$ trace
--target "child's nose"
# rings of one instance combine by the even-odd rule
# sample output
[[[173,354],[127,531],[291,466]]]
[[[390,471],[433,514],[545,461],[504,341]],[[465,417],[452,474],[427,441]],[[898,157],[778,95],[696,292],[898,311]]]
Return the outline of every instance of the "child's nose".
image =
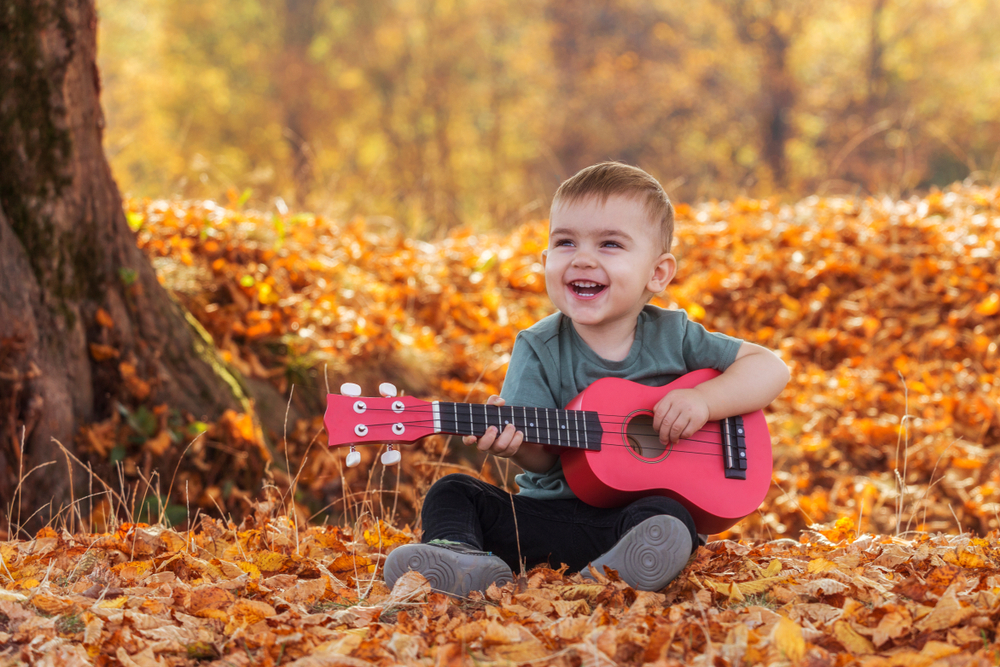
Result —
[[[580,248],[574,254],[572,263],[574,267],[586,268],[596,266],[596,261],[592,253],[588,249]]]

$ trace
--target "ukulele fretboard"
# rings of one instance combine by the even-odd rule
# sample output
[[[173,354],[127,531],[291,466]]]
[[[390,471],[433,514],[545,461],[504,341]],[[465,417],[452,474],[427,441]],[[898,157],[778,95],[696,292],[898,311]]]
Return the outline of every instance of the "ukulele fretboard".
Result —
[[[452,434],[482,436],[490,425],[501,431],[509,424],[513,424],[516,429],[524,433],[525,441],[540,444],[599,451],[603,432],[597,412],[587,411],[460,403],[434,402],[434,426],[435,432]]]

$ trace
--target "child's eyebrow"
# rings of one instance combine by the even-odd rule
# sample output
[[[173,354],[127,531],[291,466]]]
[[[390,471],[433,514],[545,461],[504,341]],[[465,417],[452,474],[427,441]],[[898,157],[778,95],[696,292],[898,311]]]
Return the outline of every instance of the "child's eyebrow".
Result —
[[[629,241],[633,240],[630,234],[620,229],[612,228],[602,229],[596,230],[590,235],[600,238],[615,237]],[[550,231],[550,236],[574,236],[580,233],[576,230],[569,228],[560,227]]]

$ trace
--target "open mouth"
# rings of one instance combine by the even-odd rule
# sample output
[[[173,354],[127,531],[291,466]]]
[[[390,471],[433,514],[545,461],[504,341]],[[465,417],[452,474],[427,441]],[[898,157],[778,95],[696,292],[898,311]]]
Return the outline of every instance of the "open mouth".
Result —
[[[589,281],[574,281],[568,284],[569,286],[576,295],[585,298],[591,298],[596,296],[602,292],[608,287],[605,285]]]

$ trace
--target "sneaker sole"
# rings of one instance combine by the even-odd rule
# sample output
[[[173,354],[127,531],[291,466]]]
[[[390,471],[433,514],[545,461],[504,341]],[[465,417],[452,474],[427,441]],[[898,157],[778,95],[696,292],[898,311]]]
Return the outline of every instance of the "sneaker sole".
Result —
[[[637,590],[654,591],[661,590],[683,570],[690,558],[692,544],[689,531],[681,520],[673,516],[661,515],[645,520],[626,533],[612,549],[591,563],[597,571],[603,573],[604,566],[617,571],[621,579]],[[581,574],[589,578],[589,572],[586,568]]]
[[[462,554],[442,547],[420,544],[399,546],[390,553],[386,560],[383,573],[386,584],[391,590],[398,578],[409,571],[416,571],[422,574],[434,590],[465,598],[472,590],[485,591],[493,582],[500,586],[513,580],[512,571],[503,560],[496,556]]]

